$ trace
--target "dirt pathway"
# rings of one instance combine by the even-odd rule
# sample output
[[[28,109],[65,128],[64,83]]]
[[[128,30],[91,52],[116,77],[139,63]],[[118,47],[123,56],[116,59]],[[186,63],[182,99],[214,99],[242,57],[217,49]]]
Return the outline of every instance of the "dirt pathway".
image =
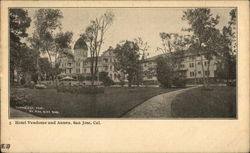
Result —
[[[158,95],[146,101],[140,105],[136,107],[129,112],[122,117],[124,118],[167,118],[171,117],[171,104],[173,100],[176,96],[177,95],[183,92],[197,87],[190,87],[192,88],[188,88],[175,91],[166,93],[164,94]]]

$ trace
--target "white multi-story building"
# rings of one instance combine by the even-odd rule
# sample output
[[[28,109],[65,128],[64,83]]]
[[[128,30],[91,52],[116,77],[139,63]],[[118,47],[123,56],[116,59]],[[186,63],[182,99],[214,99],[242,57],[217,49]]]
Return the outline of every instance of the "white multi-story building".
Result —
[[[65,54],[61,57],[61,61],[60,68],[62,70],[60,75],[69,76],[79,75],[79,74],[87,76],[91,76],[91,59],[88,55],[88,48],[86,44],[82,38],[79,38],[76,42],[74,46],[73,51],[69,50],[65,50]],[[209,62],[204,55],[197,55],[197,53],[187,50],[185,53],[182,61],[179,65],[182,72],[187,79],[189,83],[197,83],[201,82],[203,77],[202,63],[203,61],[204,72],[206,78],[207,76],[211,80],[216,79],[215,75],[217,59],[214,56]],[[98,57],[98,73],[103,72],[107,72],[108,76],[116,83],[119,83],[122,78],[126,83],[126,77],[122,73],[117,71],[114,64],[116,61],[115,55],[112,48],[110,48],[103,52],[101,56]],[[143,73],[144,71],[143,80],[144,83],[154,84],[158,84],[157,78],[157,74],[156,70],[157,66],[156,59],[161,56],[163,56],[163,54],[145,59],[142,63]],[[201,60],[202,57],[202,62]]]
[[[71,74],[75,73],[75,69],[74,68],[75,63],[74,54],[70,51],[72,50],[66,49],[65,49],[63,53],[60,57],[59,62],[60,60],[60,65],[59,67],[61,71],[61,74],[59,74],[63,76],[64,75]]]
[[[189,83],[201,82],[203,77],[202,63],[203,61],[204,73],[206,78],[208,75],[209,80],[214,80],[216,77],[215,73],[216,69],[216,65],[218,60],[214,55],[211,60],[206,59],[206,57],[203,53],[203,55],[198,55],[195,53],[191,51],[186,51],[183,58],[182,62],[179,65],[180,69],[184,75],[187,79]],[[157,82],[157,75],[156,70],[157,66],[156,59],[161,56],[163,56],[163,54],[146,59],[143,63],[144,77],[144,79],[143,77],[144,82],[155,83]]]
[[[116,70],[115,69],[114,62],[115,64],[116,59],[112,49],[108,49],[108,50],[103,52],[101,56],[98,57],[98,66],[97,64],[98,73],[103,72],[107,72],[108,76],[116,83],[119,83],[121,78],[122,74]],[[89,76],[90,76],[91,72],[91,59],[89,56],[83,63],[83,68],[82,66],[83,72],[82,74]]]
[[[61,56],[60,61],[60,67],[58,67],[62,70],[60,75],[63,76],[76,76],[80,74],[86,76],[90,76],[91,74],[91,59],[88,55],[88,49],[86,44],[82,38],[79,38],[76,42],[74,46],[73,51],[68,49],[69,50],[65,50],[64,54]],[[112,49],[110,48],[102,53],[102,55],[98,57],[98,67],[97,65],[98,72],[107,72],[108,76],[116,83],[119,83],[122,75],[121,73],[115,70],[114,62],[116,61],[115,56]]]
[[[84,62],[87,58],[88,54],[88,50],[87,45],[83,39],[84,38],[79,38],[76,42],[74,46],[73,50],[69,49],[65,49],[62,55],[61,54],[60,63],[61,74],[59,75],[63,75],[67,76],[72,75],[79,74],[83,73],[82,69]]]

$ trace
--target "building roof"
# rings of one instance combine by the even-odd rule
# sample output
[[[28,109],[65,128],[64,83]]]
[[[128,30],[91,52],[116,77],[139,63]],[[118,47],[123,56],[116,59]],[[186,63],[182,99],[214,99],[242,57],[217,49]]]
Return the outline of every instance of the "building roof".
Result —
[[[159,57],[164,56],[164,54],[158,54],[160,55],[153,56],[145,59],[145,62],[154,61]]]
[[[80,37],[76,42],[74,46],[74,50],[77,49],[81,49],[88,50],[87,44],[86,43],[84,39],[82,38],[84,37]]]
[[[189,50],[184,50],[184,52],[183,56],[180,57],[185,57],[194,56],[198,55],[196,51],[195,50],[187,49]],[[151,58],[147,58],[143,61],[146,62],[155,61],[158,57],[162,57],[162,56],[170,54],[171,53],[167,53],[163,54],[160,54],[155,56],[149,57]],[[210,54],[207,52],[202,52],[204,53],[200,53],[200,55],[203,54],[201,55]]]

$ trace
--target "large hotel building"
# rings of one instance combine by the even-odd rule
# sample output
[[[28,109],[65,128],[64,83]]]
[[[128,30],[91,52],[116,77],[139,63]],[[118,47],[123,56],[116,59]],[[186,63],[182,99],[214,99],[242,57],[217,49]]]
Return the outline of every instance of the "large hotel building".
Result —
[[[90,59],[88,56],[88,49],[86,44],[83,39],[79,38],[76,42],[74,46],[73,51],[69,50],[61,57],[60,62],[61,76],[72,76],[81,74],[86,76],[90,76]],[[202,56],[205,76],[212,80],[216,79],[215,75],[217,59],[214,57],[208,62],[204,55],[198,55],[194,52],[190,51],[186,51],[185,56],[184,54],[183,60],[180,64],[180,67],[189,83],[198,83],[202,81],[203,73],[202,69],[201,56]],[[116,59],[112,49],[107,49],[109,50],[104,51],[100,57],[99,55],[98,68],[98,72],[107,72],[109,77],[116,83],[120,82],[119,78],[124,75],[119,72],[115,71],[114,63]],[[158,55],[156,56],[145,59],[142,63],[143,73],[144,71],[143,79],[144,84],[158,84],[156,70],[156,59],[160,56],[164,55]]]

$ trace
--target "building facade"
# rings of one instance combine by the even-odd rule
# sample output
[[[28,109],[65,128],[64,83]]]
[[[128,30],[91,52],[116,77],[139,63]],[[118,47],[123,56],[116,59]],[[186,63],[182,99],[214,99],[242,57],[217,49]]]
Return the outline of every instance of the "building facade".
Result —
[[[60,67],[62,76],[76,76],[78,75],[91,76],[91,59],[88,55],[88,49],[86,44],[83,39],[79,38],[75,44],[73,50],[66,50],[61,59]],[[202,63],[203,61],[204,72],[206,78],[207,76],[210,80],[214,80],[216,78],[215,75],[217,59],[214,56],[210,61],[206,59],[205,55],[198,55],[191,51],[185,51],[183,59],[180,65],[180,69],[186,78],[189,83],[201,83],[203,76]],[[98,58],[98,73],[103,72],[107,72],[108,76],[116,83],[118,83],[121,81],[121,77],[126,83],[126,77],[120,72],[115,69],[115,64],[116,60],[115,55],[112,48],[110,48],[103,52]],[[156,73],[157,66],[156,59],[161,56],[163,56],[163,54],[148,58],[142,61],[143,77],[143,84],[158,84],[157,77],[157,71]]]
[[[91,76],[91,59],[88,55],[88,49],[86,44],[83,39],[79,38],[76,42],[74,46],[73,50],[65,50],[64,54],[61,56],[60,61],[60,66],[61,72],[60,76],[76,76],[78,75]],[[98,65],[97,67],[98,73],[103,72],[107,72],[108,76],[115,82],[113,83],[119,83],[121,78],[122,74],[121,72],[115,70],[115,68],[114,64],[116,60],[112,49],[110,48],[102,53],[98,58]]]
[[[206,55],[198,55],[195,53],[191,51],[186,51],[186,53],[184,53],[184,56],[182,61],[179,65],[180,69],[186,78],[189,83],[201,83],[203,79],[203,75],[202,64],[203,62],[203,65],[205,77],[212,81],[216,79],[216,75],[215,74],[217,67],[216,67],[218,60],[215,56],[212,56],[210,60],[206,59]],[[144,82],[154,83],[157,82],[157,75],[156,71],[157,67],[156,59],[161,56],[164,56],[162,55],[159,55],[146,59],[143,63],[144,76],[143,78]]]

